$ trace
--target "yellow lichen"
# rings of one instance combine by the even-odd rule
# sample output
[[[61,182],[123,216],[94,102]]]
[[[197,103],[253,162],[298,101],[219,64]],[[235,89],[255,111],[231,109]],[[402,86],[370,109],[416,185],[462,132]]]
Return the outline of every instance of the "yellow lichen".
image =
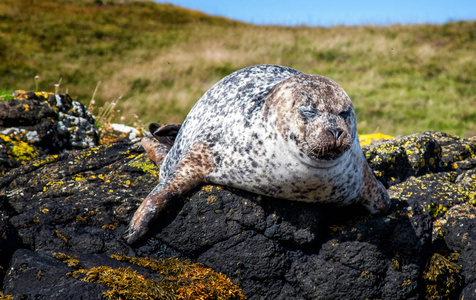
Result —
[[[400,270],[400,261],[401,259],[399,255],[397,253],[392,259],[392,264],[395,270]]]
[[[400,287],[407,286],[411,285],[412,281],[409,279],[408,279],[404,281],[403,282],[400,286]]]
[[[76,219],[77,222],[86,222],[87,221],[87,217],[77,216]]]
[[[362,270],[361,277],[367,279],[372,278],[370,277],[374,274],[372,272],[368,270],[364,270],[363,272]]]
[[[132,168],[133,167],[141,169],[144,173],[147,173],[155,177],[159,177],[159,171],[158,167],[149,160],[147,159],[142,159],[142,156],[140,156],[130,162],[129,164]]]
[[[52,92],[46,92],[42,91],[44,92],[35,92],[36,95],[40,97],[42,97],[46,99],[47,99],[49,95],[54,95],[54,93]]]
[[[430,212],[430,216],[434,218],[439,217],[444,215],[448,209],[441,204],[430,203],[432,204],[428,205],[428,208]]]
[[[116,223],[112,224],[106,224],[101,227],[103,229],[111,230],[112,231],[116,229],[119,224],[117,221]]]
[[[78,181],[84,180],[85,179],[84,175],[78,174],[73,178],[73,180]]]
[[[379,133],[375,133],[373,134],[359,135],[360,145],[363,146],[371,144],[371,142],[382,139],[392,139],[395,137]]]
[[[39,155],[38,151],[27,143],[23,141],[21,141],[19,137],[13,137],[13,138],[6,135],[0,135],[0,140],[1,138],[4,142],[12,144],[10,145],[11,149],[7,153],[13,157],[17,159],[25,161],[34,159]]]
[[[57,230],[55,230],[55,233],[57,237],[61,239],[66,243],[68,242],[67,238],[63,235]]]
[[[36,167],[40,167],[44,165],[55,161],[58,157],[58,155],[49,155],[45,157],[44,158],[44,159],[36,161],[32,164]]]
[[[217,200],[217,196],[213,195],[212,195],[208,197],[207,198],[207,204],[210,204],[216,201]]]
[[[61,185],[65,182],[61,180],[59,181],[51,181],[46,184],[43,188],[43,192],[45,192],[51,187],[58,185]]]
[[[443,237],[443,230],[441,230],[443,226],[447,223],[447,220],[444,218],[439,218],[433,222],[433,228],[432,233],[433,231],[433,236],[438,237]]]
[[[211,185],[204,185],[203,187],[202,185],[202,190],[207,192],[211,192],[213,190],[213,186]]]

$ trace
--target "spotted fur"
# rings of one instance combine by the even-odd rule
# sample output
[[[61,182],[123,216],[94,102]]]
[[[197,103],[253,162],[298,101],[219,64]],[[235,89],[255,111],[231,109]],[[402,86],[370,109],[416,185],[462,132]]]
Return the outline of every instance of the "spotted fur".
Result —
[[[362,153],[358,139],[355,114],[350,98],[338,84],[323,76],[305,74],[290,68],[271,65],[261,65],[242,69],[222,79],[203,95],[192,109],[180,129],[173,144],[160,167],[160,183],[149,195],[135,214],[130,226],[128,242],[134,242],[143,235],[152,221],[167,203],[200,183],[211,183],[234,187],[268,196],[298,201],[328,203],[345,206],[359,201],[372,213],[384,213],[388,208],[390,202],[386,191],[373,175]],[[155,152],[162,146],[155,147],[148,140],[145,147],[151,158],[158,163]]]

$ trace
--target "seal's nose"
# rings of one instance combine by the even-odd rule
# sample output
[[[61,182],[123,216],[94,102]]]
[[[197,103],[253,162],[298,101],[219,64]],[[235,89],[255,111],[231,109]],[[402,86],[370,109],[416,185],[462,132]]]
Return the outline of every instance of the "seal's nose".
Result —
[[[343,130],[339,128],[331,128],[327,130],[334,136],[335,141],[337,141],[342,134],[343,132]]]

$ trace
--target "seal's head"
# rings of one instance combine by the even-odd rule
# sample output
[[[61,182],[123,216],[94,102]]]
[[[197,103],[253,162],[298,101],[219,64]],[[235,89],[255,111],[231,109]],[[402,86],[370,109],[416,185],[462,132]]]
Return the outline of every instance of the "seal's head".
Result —
[[[357,139],[355,113],[351,100],[342,88],[335,82],[323,76],[302,74],[288,78],[281,82],[273,88],[266,100],[264,112],[264,117],[269,120],[286,141],[294,142],[303,153],[312,159],[322,162],[335,160],[351,148],[352,144]]]

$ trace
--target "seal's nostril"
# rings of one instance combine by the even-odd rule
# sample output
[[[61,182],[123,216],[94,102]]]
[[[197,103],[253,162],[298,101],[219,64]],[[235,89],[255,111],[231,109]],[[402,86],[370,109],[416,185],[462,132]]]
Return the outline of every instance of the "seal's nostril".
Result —
[[[337,141],[342,134],[343,132],[343,130],[339,128],[331,128],[327,130],[334,136],[334,137],[336,141]]]

